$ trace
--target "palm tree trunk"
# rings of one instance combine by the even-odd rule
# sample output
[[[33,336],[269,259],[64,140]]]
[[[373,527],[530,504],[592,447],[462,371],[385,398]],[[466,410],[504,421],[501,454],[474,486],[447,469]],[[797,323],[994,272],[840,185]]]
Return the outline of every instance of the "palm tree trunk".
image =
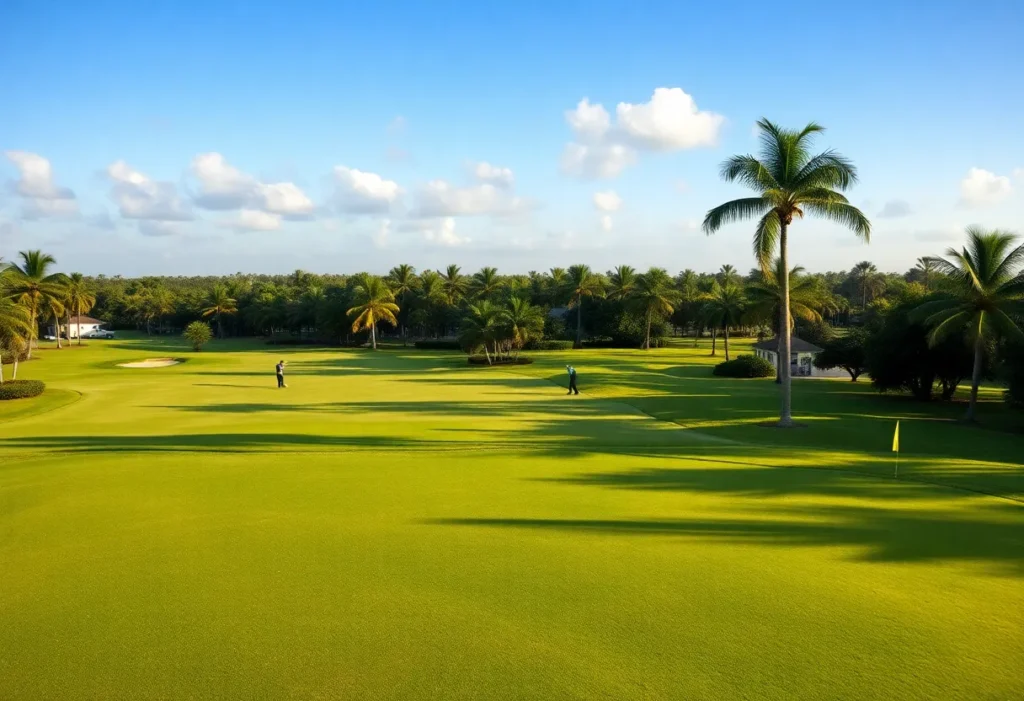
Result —
[[[81,304],[77,302],[76,307],[76,327],[77,343],[80,347],[82,345],[81,334],[81,324],[80,320],[81,316]]]
[[[28,341],[28,348],[26,358],[26,360],[31,359],[32,349],[32,344],[33,338],[38,338],[38,327],[37,308],[35,302],[31,306],[31,323]],[[17,365],[15,361],[15,375]]]
[[[371,341],[373,350],[377,350],[376,336],[375,331],[375,323],[370,324],[371,332]]]
[[[3,360],[2,351],[0,351],[0,385],[2,385],[4,381],[3,372]]]
[[[791,347],[790,298],[788,252],[788,223],[781,217],[780,228],[780,265],[782,276],[780,283],[782,296],[780,308],[780,360],[782,399],[781,413],[779,427],[789,427],[793,426],[792,415],[791,376]]]
[[[729,328],[727,323],[724,327],[724,345],[726,363],[730,360],[729,345]]]
[[[17,351],[17,349],[13,361],[13,366],[12,381],[17,379],[17,374],[19,361]]]
[[[55,329],[55,335],[57,343],[57,348],[62,349],[61,335],[60,330],[60,318],[58,314],[54,313],[53,318]]]
[[[717,327],[712,327],[712,350],[711,355],[712,357],[716,356],[717,352]]]
[[[71,309],[66,309],[66,327],[67,339],[69,343],[69,346],[71,346],[70,329]]]
[[[218,311],[216,316],[217,320],[218,332],[218,337],[223,339],[224,335],[223,331],[222,318],[220,312]]]
[[[984,313],[979,314],[979,320],[977,328],[977,338],[975,342],[975,354],[972,377],[972,382],[970,398],[967,413],[965,417],[966,421],[972,422],[976,420],[976,404],[983,366],[983,338],[981,332]]]
[[[577,319],[576,341],[575,342],[574,348],[578,349],[582,348],[581,337],[582,302],[583,298],[584,297],[580,296],[577,309],[578,310]]]

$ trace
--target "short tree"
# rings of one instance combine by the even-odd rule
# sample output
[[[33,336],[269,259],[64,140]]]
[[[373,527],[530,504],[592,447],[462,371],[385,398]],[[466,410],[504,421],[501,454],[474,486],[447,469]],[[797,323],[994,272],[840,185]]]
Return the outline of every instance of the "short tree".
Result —
[[[210,327],[206,322],[198,321],[194,321],[187,326],[184,332],[183,336],[192,343],[193,350],[197,352],[201,351],[202,347],[212,339],[212,331]]]
[[[867,361],[865,348],[867,340],[867,334],[865,330],[859,328],[850,330],[846,335],[832,338],[824,344],[823,351],[817,355],[814,362],[815,366],[821,369],[832,369],[838,367],[849,373],[853,382],[857,381],[860,375],[866,371]]]

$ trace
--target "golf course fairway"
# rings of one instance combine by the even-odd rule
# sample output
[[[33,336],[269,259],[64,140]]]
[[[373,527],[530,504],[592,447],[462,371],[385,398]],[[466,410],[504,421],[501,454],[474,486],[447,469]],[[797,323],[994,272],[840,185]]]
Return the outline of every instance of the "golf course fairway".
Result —
[[[708,346],[534,354],[534,365],[511,368],[469,367],[460,354],[412,350],[276,349],[255,341],[217,342],[196,354],[182,340],[134,337],[57,350],[45,348],[18,369],[20,378],[45,380],[48,391],[36,399],[0,403],[0,699],[902,699],[1024,699],[1024,438],[994,390],[983,393],[980,428],[957,423],[963,408],[877,395],[866,381],[794,380],[795,430],[764,427],[777,411],[777,387],[772,381],[713,378]],[[567,398],[564,365],[577,367],[582,395]],[[900,475],[894,480],[893,428],[901,420]],[[179,358],[172,366],[122,368],[149,358]],[[287,359],[287,389],[277,390],[273,365]]]

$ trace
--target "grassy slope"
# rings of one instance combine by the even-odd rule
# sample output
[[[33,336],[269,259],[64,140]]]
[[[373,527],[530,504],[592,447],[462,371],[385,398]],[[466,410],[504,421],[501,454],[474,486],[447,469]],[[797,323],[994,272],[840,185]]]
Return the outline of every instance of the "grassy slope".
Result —
[[[1016,698],[1024,695],[1024,509],[1022,437],[940,421],[948,410],[881,398],[853,383],[806,380],[795,385],[797,412],[809,428],[786,432],[756,426],[776,409],[772,382],[711,379],[704,351],[545,353],[535,365],[513,372],[464,368],[457,355],[274,350],[243,344],[195,357],[179,347],[121,341],[44,354],[21,370],[63,392],[35,416],[15,402],[0,404],[0,684],[1,698],[347,697],[352,698]],[[912,481],[892,481],[888,446],[895,417],[903,422],[904,471]],[[187,364],[165,369],[124,370],[116,362],[168,354],[190,356]],[[584,396],[569,400],[556,387],[568,358],[578,367]],[[289,390],[276,391],[271,370],[278,355],[290,359]],[[982,412],[998,423],[1006,417],[994,402]]]

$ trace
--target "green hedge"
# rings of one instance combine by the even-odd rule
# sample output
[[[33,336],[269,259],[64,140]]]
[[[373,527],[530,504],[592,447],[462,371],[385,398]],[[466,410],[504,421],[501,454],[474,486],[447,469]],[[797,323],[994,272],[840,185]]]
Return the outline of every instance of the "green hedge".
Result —
[[[464,350],[458,340],[441,340],[424,340],[415,342],[415,348],[422,350],[450,350],[459,351]]]
[[[633,349],[642,348],[644,344],[644,340],[637,341],[623,338],[597,337],[595,338],[583,340],[583,348],[608,349]],[[668,337],[651,336],[651,348],[661,348],[667,346]]]
[[[574,343],[570,340],[549,339],[547,340],[530,340],[524,345],[523,349],[533,351],[559,351],[572,350]]]
[[[0,400],[5,400],[27,398],[38,396],[44,391],[45,385],[42,381],[34,380],[10,380],[0,384]]]
[[[494,366],[505,365],[525,365],[534,363],[532,359],[525,357],[521,357],[514,359],[509,358],[500,360],[492,358],[489,364],[487,357],[483,355],[472,355],[468,357],[469,364],[474,365]]]
[[[764,359],[751,355],[740,355],[734,359],[717,365],[712,372],[717,376],[740,378],[758,378],[775,377],[776,369],[772,363]]]

